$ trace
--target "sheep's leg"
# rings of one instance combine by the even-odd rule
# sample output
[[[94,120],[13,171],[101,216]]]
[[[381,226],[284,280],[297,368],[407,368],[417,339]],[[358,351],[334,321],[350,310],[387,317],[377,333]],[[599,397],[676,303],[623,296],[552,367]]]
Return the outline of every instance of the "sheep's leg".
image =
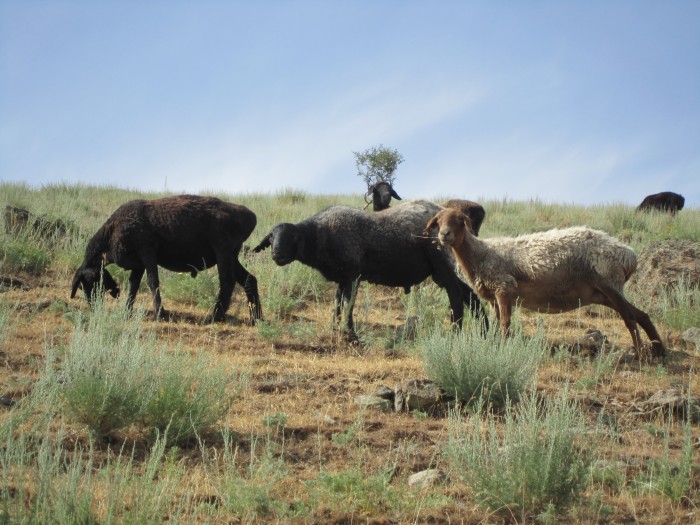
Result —
[[[145,267],[141,267],[132,270],[129,277],[129,290],[127,300],[127,309],[131,311],[135,302],[135,299],[139,289],[141,281],[145,271]]]
[[[235,281],[236,277],[232,258],[230,254],[221,256],[217,255],[217,267],[219,278],[219,293],[213,311],[211,319],[216,322],[224,321],[226,312],[230,305],[232,295],[235,285]]]
[[[468,306],[472,316],[481,322],[482,328],[484,335],[488,334],[489,326],[488,317],[482,304],[479,298],[469,285],[460,280],[459,281],[464,297],[464,301]]]
[[[235,274],[236,282],[242,286],[246,295],[248,301],[249,315],[249,322],[252,327],[257,320],[261,320],[263,318],[257,284],[257,279],[244,268],[238,260],[235,261]]]
[[[145,269],[146,273],[146,278],[147,284],[151,292],[153,300],[154,316],[157,319],[168,319],[168,312],[162,307],[162,303],[159,285],[159,279],[157,265],[158,264],[152,263],[146,265]]]
[[[512,302],[509,296],[506,292],[500,291],[496,292],[497,316],[501,325],[502,333],[504,337],[509,335],[512,311]]]
[[[666,357],[666,349],[662,341],[660,336],[647,313],[637,308],[627,301],[626,301],[634,315],[637,322],[644,330],[651,341],[652,349],[652,355],[656,357]]]
[[[619,292],[608,286],[598,286],[598,290],[603,294],[608,301],[605,305],[615,310],[622,318],[632,338],[635,350],[640,356],[641,345],[641,337],[639,332],[638,325],[642,327],[647,334],[651,341],[652,347],[652,354],[656,357],[662,357],[666,355],[666,350],[656,329],[648,315],[641,310],[635,307]]]
[[[454,272],[449,266],[443,255],[439,253],[434,253],[431,258],[433,270],[432,277],[435,283],[446,291],[450,305],[450,321],[461,329],[464,313],[464,303],[467,299],[465,291],[468,286],[456,276]]]
[[[353,313],[355,300],[359,284],[359,278],[345,283],[339,283],[336,292],[336,300],[335,317],[337,322],[342,321],[342,311],[345,307],[345,333],[346,339],[350,342],[357,342],[358,338],[354,330],[354,324]]]

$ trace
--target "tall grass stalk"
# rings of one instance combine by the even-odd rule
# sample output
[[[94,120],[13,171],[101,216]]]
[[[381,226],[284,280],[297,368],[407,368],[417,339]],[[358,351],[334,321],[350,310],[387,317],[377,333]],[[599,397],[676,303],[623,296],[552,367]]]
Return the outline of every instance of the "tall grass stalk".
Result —
[[[578,440],[585,428],[581,408],[568,400],[568,388],[564,388],[557,396],[540,402],[534,390],[525,396],[517,406],[509,401],[502,419],[491,412],[482,410],[464,418],[459,411],[452,412],[449,422],[449,438],[445,453],[448,463],[465,481],[481,504],[493,510],[504,509],[525,519],[553,506],[560,509],[570,504],[583,490],[587,484],[592,455],[585,443]]]
[[[63,444],[67,442],[65,431],[61,429],[54,437],[48,429],[41,435],[21,433],[17,436],[9,435],[0,449],[0,464],[2,475],[0,487],[0,523],[77,524],[106,523],[160,524],[165,520],[177,522],[183,515],[189,498],[175,493],[184,476],[184,465],[165,454],[165,438],[157,439],[143,465],[137,465],[133,453],[109,456],[105,463],[96,460],[92,445],[68,451]]]
[[[244,465],[240,465],[239,450],[231,433],[224,433],[223,452],[214,459],[208,457],[208,452],[204,448],[205,468],[210,469],[213,487],[222,504],[224,514],[236,516],[245,523],[250,523],[260,519],[283,518],[292,511],[289,503],[277,495],[281,483],[289,473],[282,456],[275,452],[276,447],[269,441],[261,444],[256,440],[252,442],[249,460]]]
[[[470,328],[459,333],[434,330],[425,340],[421,341],[423,360],[427,376],[436,383],[449,395],[453,395],[462,404],[473,405],[481,399],[496,409],[506,406],[508,401],[517,402],[521,395],[533,382],[547,346],[545,336],[540,332],[533,337],[524,336],[515,322],[512,336],[503,338],[495,325],[485,338],[475,322]]]

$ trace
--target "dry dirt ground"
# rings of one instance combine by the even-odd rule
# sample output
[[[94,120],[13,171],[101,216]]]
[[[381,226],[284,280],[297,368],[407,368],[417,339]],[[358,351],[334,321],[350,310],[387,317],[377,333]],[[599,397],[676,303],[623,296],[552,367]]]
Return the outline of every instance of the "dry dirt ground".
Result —
[[[357,395],[373,393],[380,386],[392,387],[409,377],[425,378],[419,351],[346,345],[327,329],[332,296],[326,303],[310,304],[295,315],[320,327],[316,334],[296,337],[286,332],[271,340],[263,338],[257,328],[245,325],[241,293],[236,291],[226,324],[204,325],[205,310],[167,303],[174,317],[170,322],[148,322],[163,341],[179,342],[192,351],[209,353],[232,370],[248,370],[251,381],[221,425],[237,434],[243,463],[253,441],[271,432],[263,423],[265,416],[284,414],[287,418],[283,429],[273,439],[278,442],[289,472],[278,491],[291,501],[303,494],[303,481],[315,479],[320,471],[337,472],[358,468],[370,475],[397,461],[394,484],[405,486],[409,475],[433,466],[449,470],[440,453],[447,436],[447,417],[364,410],[354,402]],[[659,390],[675,387],[700,393],[697,371],[700,366],[700,353],[683,345],[678,335],[661,325],[657,326],[667,341],[672,355],[666,363],[641,363],[633,358],[616,361],[613,370],[595,379],[589,357],[574,354],[544,361],[539,373],[537,388],[544,393],[558,391],[567,380],[574,384],[572,394],[581,401],[591,428],[602,409],[616,420],[618,441],[602,440],[601,456],[626,462],[628,483],[650,458],[659,458],[663,450],[663,432],[654,432],[668,424],[660,414],[641,414],[637,406]],[[28,277],[33,289],[3,291],[2,299],[19,307],[8,337],[0,347],[0,395],[19,400],[30,391],[43,362],[47,347],[66,344],[73,329],[65,314],[76,309],[88,309],[82,300],[69,299],[69,276],[47,276],[40,279]],[[699,523],[698,501],[674,503],[659,495],[637,494],[628,487],[616,492],[599,483],[586,494],[587,499],[599,498],[597,503],[580,504],[578,514],[564,521],[626,523]],[[429,489],[452,499],[446,505],[426,509],[411,520],[420,523],[478,523],[511,522],[509,515],[492,514],[477,507],[460,477],[451,474],[447,482]],[[596,328],[628,349],[632,343],[621,320],[615,315],[603,315],[595,308],[565,315],[545,317],[552,345],[574,342],[587,328]],[[303,519],[308,522],[365,523],[397,522],[379,514],[350,516],[337,509],[328,509]],[[672,419],[669,447],[673,458],[679,456],[683,440],[683,426],[680,418]],[[190,463],[192,481],[199,477],[197,449],[182,451]],[[395,302],[398,313],[400,290],[382,289],[377,292],[384,302]],[[332,437],[355,428],[351,444],[340,444]],[[204,475],[200,484],[194,484],[203,500],[211,496]],[[535,328],[536,316],[520,312],[526,330]],[[700,428],[693,424],[693,438],[697,443]],[[76,440],[85,439],[83,430],[76,429]],[[12,408],[0,408],[0,417],[9,412]],[[148,293],[143,293],[138,301],[148,301]],[[396,316],[396,328],[405,320]]]

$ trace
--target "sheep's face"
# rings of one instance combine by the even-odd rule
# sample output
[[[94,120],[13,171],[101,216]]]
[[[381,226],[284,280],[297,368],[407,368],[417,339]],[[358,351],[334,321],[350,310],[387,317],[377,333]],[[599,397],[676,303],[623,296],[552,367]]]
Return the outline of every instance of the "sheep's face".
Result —
[[[435,229],[437,229],[437,238],[441,245],[446,246],[457,247],[461,245],[467,232],[473,233],[471,227],[471,222],[469,218],[460,211],[455,209],[444,209],[439,212],[428,222],[425,232],[428,236]]]
[[[387,182],[382,181],[372,185],[369,188],[368,194],[371,193],[375,211],[383,210],[389,207],[391,202],[392,197],[401,200],[401,198],[395,191],[391,185]]]
[[[277,265],[282,266],[289,264],[298,259],[303,249],[304,241],[303,236],[295,225],[287,223],[282,223],[274,227],[267,238],[271,247],[272,254],[272,258]]]
[[[75,297],[78,288],[82,288],[88,303],[92,304],[96,294],[103,290],[109,292],[111,296],[115,298],[119,296],[120,292],[118,285],[106,268],[84,268],[82,267],[75,272],[72,287],[71,298]]]

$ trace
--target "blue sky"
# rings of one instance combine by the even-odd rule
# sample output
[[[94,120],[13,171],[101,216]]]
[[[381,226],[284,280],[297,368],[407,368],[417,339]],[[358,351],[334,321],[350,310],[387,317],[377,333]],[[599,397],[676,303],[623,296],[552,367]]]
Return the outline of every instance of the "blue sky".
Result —
[[[382,1],[81,1],[0,0],[0,179],[39,186],[59,182],[110,185],[147,191],[252,193],[294,188],[314,193],[361,193],[365,186],[357,175],[353,153],[381,144],[397,150],[406,158],[397,171],[396,189],[403,198],[539,199],[550,202],[584,204],[639,203],[645,195],[671,189],[684,195],[689,208],[700,203],[700,1]]]

